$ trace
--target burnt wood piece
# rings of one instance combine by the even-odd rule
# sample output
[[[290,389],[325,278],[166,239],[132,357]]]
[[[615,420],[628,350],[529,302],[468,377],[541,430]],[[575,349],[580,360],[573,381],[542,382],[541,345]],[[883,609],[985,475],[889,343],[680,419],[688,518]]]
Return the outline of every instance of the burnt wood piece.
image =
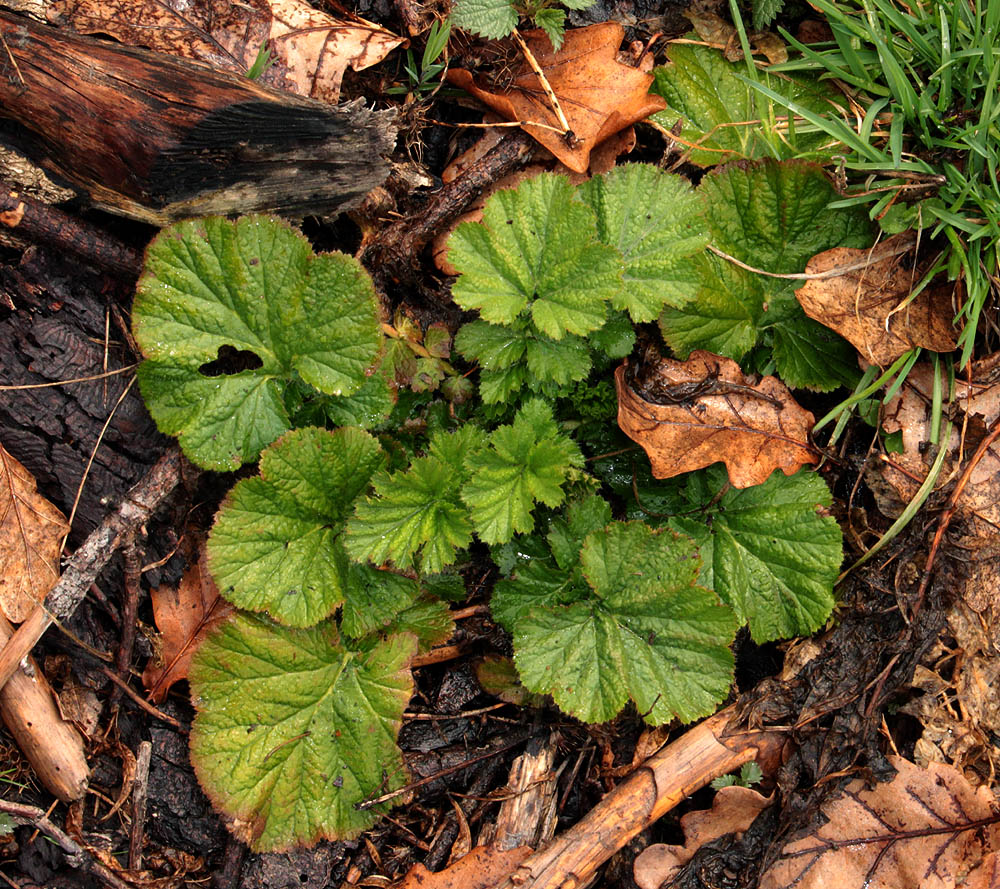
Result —
[[[358,102],[335,107],[271,89],[239,76],[161,54],[70,34],[0,10],[0,115],[14,120],[34,135],[27,154],[42,153],[41,164],[86,190],[97,206],[159,226],[191,216],[269,211],[295,215],[321,214],[351,207],[384,179],[388,169],[384,156],[392,150],[395,137],[391,112],[370,112]]]

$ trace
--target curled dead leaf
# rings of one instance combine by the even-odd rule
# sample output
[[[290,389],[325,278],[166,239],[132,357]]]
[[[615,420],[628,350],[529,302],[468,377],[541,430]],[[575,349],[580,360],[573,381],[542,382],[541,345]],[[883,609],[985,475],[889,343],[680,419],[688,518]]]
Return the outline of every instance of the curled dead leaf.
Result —
[[[634,878],[640,889],[658,889],[662,886],[669,886],[684,866],[703,845],[732,833],[743,834],[760,812],[772,802],[751,788],[732,785],[720,789],[714,797],[711,809],[688,812],[680,820],[685,839],[684,845],[655,844],[648,846],[636,859],[634,866]]]
[[[814,416],[797,404],[786,386],[771,375],[757,382],[744,375],[733,360],[700,350],[692,352],[687,362],[664,359],[645,363],[638,371],[626,362],[615,374],[619,405],[618,422],[622,430],[647,451],[655,478],[668,478],[722,461],[726,463],[731,484],[739,489],[763,483],[776,468],[789,476],[805,465],[819,462],[808,438]]]
[[[663,98],[648,94],[653,75],[617,61],[617,54],[624,37],[624,28],[616,22],[606,22],[567,31],[560,51],[554,51],[547,35],[542,31],[531,31],[522,35],[560,103],[572,133],[569,139],[560,132],[560,125],[537,76],[523,59],[509,89],[479,82],[470,71],[452,68],[447,74],[449,82],[471,93],[507,120],[522,122],[522,128],[571,170],[582,174],[587,170],[590,154],[595,146],[611,136],[665,107]]]
[[[995,874],[994,856],[1000,847],[1000,829],[994,796],[985,786],[975,790],[955,768],[935,763],[924,770],[898,756],[889,759],[898,772],[892,781],[869,788],[863,780],[852,781],[838,798],[822,807],[828,822],[785,846],[777,862],[763,874],[758,885],[763,889],[847,887],[949,889],[959,886],[985,886],[983,867]]]
[[[0,609],[9,621],[20,624],[41,601],[59,578],[59,559],[62,540],[69,528],[63,513],[37,491],[36,479],[0,445]]]
[[[172,684],[187,677],[192,655],[208,632],[228,617],[234,610],[233,606],[220,597],[219,592],[208,570],[203,550],[197,562],[188,567],[177,587],[161,586],[150,590],[155,622],[161,634],[160,658],[151,660],[143,673],[142,680],[152,702],[159,703],[164,699]]]
[[[270,50],[272,63],[259,79],[270,86],[333,104],[338,102],[342,78],[348,67],[358,71],[380,62],[392,50],[405,40],[357,16],[339,19],[300,0],[246,0],[237,4],[224,0],[116,0],[111,4],[100,0],[55,0],[49,14],[84,34],[108,34],[122,42],[200,61],[214,67],[245,74],[263,49]]]
[[[842,335],[871,363],[885,366],[910,349],[919,346],[936,352],[948,352],[956,348],[957,332],[952,322],[960,294],[955,294],[955,282],[933,283],[907,304],[906,299],[922,278],[923,270],[907,265],[915,239],[911,232],[890,237],[875,249],[834,248],[816,255],[807,264],[806,273],[830,275],[809,281],[796,291],[796,297],[807,315]]]

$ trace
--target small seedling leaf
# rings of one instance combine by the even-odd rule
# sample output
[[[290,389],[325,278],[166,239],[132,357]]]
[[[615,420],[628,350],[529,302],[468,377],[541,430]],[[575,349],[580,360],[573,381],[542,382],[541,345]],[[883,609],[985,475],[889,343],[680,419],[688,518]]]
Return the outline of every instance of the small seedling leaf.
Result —
[[[469,508],[476,532],[483,541],[490,544],[508,542],[515,533],[530,532],[534,526],[532,512],[536,501],[551,507],[559,506],[564,498],[563,485],[573,467],[583,467],[583,458],[577,445],[558,430],[549,404],[537,399],[528,402],[519,410],[512,424],[498,428],[490,435],[490,448],[470,454],[466,463],[470,476],[462,490],[462,498]]]
[[[497,39],[509,36],[517,25],[518,15],[510,0],[457,0],[453,6],[450,20],[453,25],[472,32],[489,39]]]
[[[415,459],[407,470],[375,478],[373,496],[358,502],[354,515],[348,523],[345,545],[351,557],[382,564],[391,560],[400,570],[418,566],[423,573],[437,573],[454,561],[458,550],[468,546],[472,538],[472,527],[468,509],[460,498],[461,484],[467,474],[464,467],[467,456],[485,443],[485,436],[471,425],[453,433],[437,433],[433,436],[430,455]]]
[[[262,453],[259,476],[238,482],[223,503],[208,541],[209,566],[223,595],[239,607],[255,611],[265,610],[278,620],[293,626],[311,626],[328,615],[344,601],[351,574],[340,536],[353,500],[363,491],[383,460],[381,449],[373,437],[359,429],[348,427],[330,432],[312,427],[291,432]]]
[[[653,321],[665,305],[681,306],[694,296],[692,285],[698,278],[689,258],[703,250],[709,241],[709,231],[701,201],[687,180],[680,176],[664,173],[652,165],[630,164],[615,168],[610,173],[593,178],[581,186],[581,197],[596,211],[599,240],[618,249],[625,260],[624,285],[613,304],[616,308],[626,309],[635,322]]]
[[[494,324],[510,324],[525,311],[537,330],[553,339],[560,340],[567,334],[585,335],[601,327],[607,315],[607,303],[616,296],[621,286],[620,255],[612,248],[596,241],[593,210],[574,198],[574,189],[565,177],[545,174],[526,181],[514,190],[502,190],[491,197],[484,208],[482,223],[462,223],[449,240],[449,260],[461,274],[453,287],[453,298],[462,308],[479,310],[483,319]]]
[[[260,450],[289,429],[289,419],[281,396],[288,383],[299,378],[328,395],[348,395],[361,387],[381,341],[374,290],[366,273],[353,258],[338,254],[314,256],[305,238],[279,219],[249,215],[234,222],[216,217],[181,222],[162,231],[147,249],[145,270],[139,282],[133,312],[134,334],[146,359],[139,369],[139,382],[148,408],[162,431],[177,436],[188,457],[205,468],[227,470],[257,458]],[[221,364],[227,350],[243,359],[243,364],[209,370],[210,365]]]
[[[280,627],[254,615],[238,614],[212,634],[194,657],[190,673],[193,699],[199,711],[191,732],[191,757],[200,782],[217,807],[246,827],[246,839],[256,851],[278,851],[328,838],[351,838],[375,822],[383,808],[357,811],[355,804],[368,796],[395,789],[404,782],[404,768],[396,741],[404,708],[413,690],[408,664],[416,649],[416,637],[405,632],[382,641],[344,642],[331,621],[307,630]]]

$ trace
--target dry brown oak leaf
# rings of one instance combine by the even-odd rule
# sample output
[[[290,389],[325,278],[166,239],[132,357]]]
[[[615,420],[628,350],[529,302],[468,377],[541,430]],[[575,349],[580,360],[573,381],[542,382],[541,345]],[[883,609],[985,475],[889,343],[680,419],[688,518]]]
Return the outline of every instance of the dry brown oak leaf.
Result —
[[[150,661],[141,678],[152,702],[158,703],[163,700],[172,684],[187,677],[193,653],[211,630],[229,616],[234,610],[233,606],[220,597],[219,592],[208,571],[205,557],[203,553],[198,561],[188,568],[177,586],[164,586],[153,588],[151,594],[154,618],[161,635],[159,656]]]
[[[778,468],[789,476],[805,465],[818,462],[818,456],[807,439],[815,417],[796,403],[785,385],[771,375],[757,382],[743,374],[734,360],[697,349],[686,362],[661,358],[656,366],[645,368],[641,396],[629,380],[628,362],[617,369],[615,378],[619,404],[618,421],[620,428],[647,451],[655,478],[668,478],[722,461],[727,467],[731,484],[739,489],[761,484]]]
[[[126,44],[145,47],[244,74],[252,67],[261,49],[270,49],[272,63],[258,80],[272,87],[333,104],[338,102],[342,78],[348,66],[357,72],[381,61],[392,50],[405,40],[362,18],[338,19],[300,0],[177,0],[54,0],[49,17],[68,24],[80,34],[107,34]]]
[[[996,854],[1000,846],[997,801],[985,785],[976,791],[955,768],[934,762],[925,770],[899,757],[889,757],[898,774],[892,781],[869,788],[863,780],[852,781],[840,796],[822,808],[828,822],[783,847],[778,860],[760,878],[759,889],[863,889],[984,889],[997,886]]]
[[[658,889],[662,886],[670,886],[681,870],[702,846],[731,833],[743,834],[759,813],[772,802],[754,789],[734,785],[721,788],[714,797],[711,809],[688,812],[680,820],[685,839],[684,845],[653,844],[644,849],[635,860],[633,874],[639,889]]]
[[[805,273],[827,276],[807,281],[795,294],[807,315],[845,337],[869,363],[886,366],[905,352],[919,346],[939,353],[956,349],[957,332],[952,322],[961,297],[955,290],[959,285],[954,282],[933,283],[907,304],[906,299],[922,277],[922,270],[910,262],[915,241],[911,232],[893,236],[873,249],[836,248],[819,253],[808,262]]]
[[[534,851],[531,847],[523,846],[508,850],[501,850],[491,845],[476,847],[440,872],[431,872],[420,863],[415,864],[401,882],[397,884],[397,889],[487,889],[501,881],[514,870]]]
[[[899,392],[884,407],[880,425],[887,432],[901,432],[903,453],[891,455],[891,461],[877,463],[867,474],[881,509],[886,515],[896,515],[913,496],[928,472],[937,452],[930,447],[933,418],[934,371],[929,363],[921,362],[912,368]],[[953,430],[946,445],[948,452],[938,479],[938,488],[950,482],[986,434],[1000,419],[1000,383],[996,355],[974,364],[970,367],[971,380],[956,380],[953,407]],[[976,464],[957,504],[958,511],[969,521],[969,529],[978,536],[993,537],[1000,522],[1000,443],[994,443]]]
[[[471,72],[461,69],[450,69],[447,76],[450,82],[475,96],[507,120],[522,122],[522,128],[572,171],[583,174],[588,168],[590,153],[598,143],[667,106],[663,98],[647,94],[654,75],[617,61],[616,57],[624,36],[624,29],[616,22],[606,22],[567,31],[561,49],[554,53],[548,36],[540,30],[526,32],[523,37],[557,98],[575,138],[567,138],[559,131],[531,125],[540,123],[560,129],[559,121],[537,76],[522,57],[511,86],[503,87],[478,82]]]
[[[59,578],[59,559],[62,540],[70,528],[63,513],[37,491],[35,478],[0,445],[0,609],[11,623],[21,623],[45,596]]]

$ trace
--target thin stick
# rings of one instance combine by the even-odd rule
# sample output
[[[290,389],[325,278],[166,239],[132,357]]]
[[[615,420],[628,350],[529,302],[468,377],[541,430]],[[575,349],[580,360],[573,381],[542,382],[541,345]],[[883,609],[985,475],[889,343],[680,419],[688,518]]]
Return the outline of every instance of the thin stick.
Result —
[[[568,139],[576,138],[564,114],[558,99],[540,66],[526,43],[515,28],[513,35],[530,67],[538,78],[541,86],[560,125],[563,129],[564,136]]]
[[[179,721],[160,710],[137,694],[120,676],[102,664],[100,668],[103,674],[119,686],[127,697],[131,699],[135,704],[155,718],[166,723],[181,733],[186,733],[190,730]]]
[[[142,854],[148,787],[148,777],[151,755],[151,741],[142,741],[139,745],[133,786],[132,805],[132,821],[130,834],[129,857],[129,869],[138,873],[142,866]]]
[[[47,836],[66,853],[67,861],[71,867],[92,873],[101,881],[114,889],[132,889],[103,864],[97,860],[83,847],[62,830],[50,821],[45,811],[39,808],[0,799],[0,812],[6,812],[16,823],[32,825]]]
[[[126,496],[116,511],[109,515],[89,536],[68,562],[58,583],[49,591],[44,603],[36,607],[18,629],[0,652],[0,688],[4,685],[52,622],[66,618],[74,612],[96,578],[120,544],[126,531],[143,525],[180,482],[182,465],[180,452],[175,446],[167,452]]]
[[[898,245],[877,251],[873,248],[869,253],[865,260],[838,266],[821,273],[791,273],[785,274],[769,272],[749,265],[715,247],[712,243],[706,246],[709,251],[742,269],[769,277],[792,280],[818,280],[838,277],[847,272],[867,268],[876,262],[907,252],[913,245],[913,241],[908,239]]]
[[[139,365],[131,364],[118,369],[88,376],[44,383],[13,385],[0,385],[0,391],[13,391],[37,389],[55,387],[103,379],[121,374],[134,369]]]
[[[84,487],[98,450],[105,434],[117,410],[123,402],[135,381],[137,377],[133,377],[126,386],[110,412],[98,435],[81,478],[67,522],[71,529]],[[64,550],[69,531],[62,539],[60,553]]]

